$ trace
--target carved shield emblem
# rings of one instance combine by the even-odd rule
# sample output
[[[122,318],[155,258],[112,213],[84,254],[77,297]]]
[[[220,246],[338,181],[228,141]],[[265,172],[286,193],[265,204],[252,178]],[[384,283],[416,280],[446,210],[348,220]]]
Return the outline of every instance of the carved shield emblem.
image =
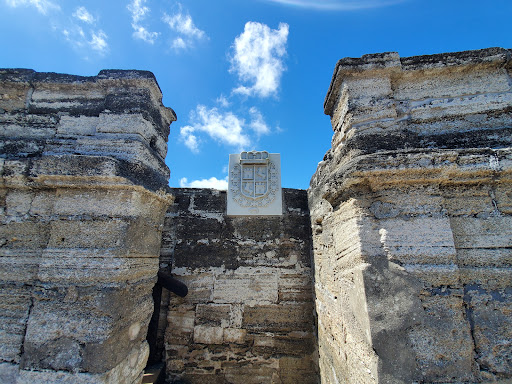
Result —
[[[241,167],[240,178],[240,191],[243,196],[252,199],[257,199],[266,196],[269,191],[269,164],[268,153],[264,151],[262,152],[257,152],[242,152],[240,162]]]
[[[265,151],[245,151],[237,155],[230,155],[230,171],[228,197],[228,212],[239,212],[238,208],[233,208],[235,203],[236,206],[247,210],[254,214],[268,210],[277,200],[281,201],[280,190],[280,173],[276,163],[279,164],[279,154],[270,154]],[[277,208],[272,208],[281,215],[281,205]]]

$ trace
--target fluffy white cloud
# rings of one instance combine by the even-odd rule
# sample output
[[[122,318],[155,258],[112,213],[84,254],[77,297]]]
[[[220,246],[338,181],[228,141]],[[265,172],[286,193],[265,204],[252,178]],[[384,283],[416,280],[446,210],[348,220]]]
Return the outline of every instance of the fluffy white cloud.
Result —
[[[159,34],[158,32],[152,32],[147,30],[141,23],[146,16],[151,11],[148,7],[144,5],[147,0],[133,0],[127,7],[130,12],[131,12],[132,18],[133,37],[137,39],[140,39],[150,44],[154,44],[155,40],[158,38]]]
[[[92,32],[92,36],[90,41],[89,42],[89,46],[96,51],[101,54],[105,54],[108,50],[107,35],[101,30],[100,30],[96,32]]]
[[[34,6],[40,13],[45,14],[52,10],[59,10],[60,6],[52,1],[46,0],[6,0],[7,5],[12,7],[25,6]]]
[[[266,25],[258,22],[248,22],[245,26],[244,32],[236,38],[233,47],[234,52],[231,58],[231,66],[230,71],[235,72],[238,76],[239,80],[251,84],[248,86],[242,85],[235,89],[234,92],[249,95],[257,95],[263,97],[267,97],[276,93],[280,83],[281,76],[285,68],[282,60],[286,53],[286,46],[289,29],[288,25],[284,23],[279,23],[279,29],[275,30],[271,29]]]
[[[178,4],[179,10],[178,12],[172,15],[165,13],[162,19],[169,27],[172,30],[179,34],[179,36],[173,40],[172,47],[177,50],[182,50],[187,49],[193,46],[195,42],[203,39],[207,39],[206,33],[197,27],[194,23],[191,16],[187,13],[183,12],[181,4]]]
[[[84,6],[79,6],[73,14],[74,17],[83,22],[90,24],[94,23],[95,19],[94,18],[87,10]]]
[[[343,10],[347,11],[364,9],[381,7],[401,3],[408,0],[324,0],[320,1],[316,0],[266,0],[277,3],[294,6],[320,10]]]
[[[164,14],[163,21],[168,24],[170,28],[181,34],[191,38],[201,39],[205,37],[205,32],[201,30],[195,26],[192,19],[190,15],[184,14],[180,12],[171,16],[167,14]]]
[[[134,37],[142,40],[148,43],[153,44],[157,38],[158,38],[159,34],[158,32],[152,32],[148,31],[145,27],[136,24],[132,24],[132,28],[134,29],[133,35]]]
[[[138,23],[144,19],[146,14],[150,11],[148,7],[144,6],[146,2],[146,0],[134,0],[127,6],[128,10],[132,13],[132,22],[134,23]]]
[[[270,132],[270,127],[266,124],[262,115],[260,111],[255,107],[251,107],[249,110],[252,120],[250,124],[250,128],[258,135],[262,135],[271,133]]]
[[[208,108],[202,105],[198,105],[195,111],[191,115],[192,124],[181,128],[180,135],[186,146],[194,152],[198,152],[199,148],[197,133],[205,133],[210,137],[216,141],[225,144],[241,149],[250,145],[250,139],[243,131],[243,127],[245,123],[244,119],[239,118],[231,112],[224,112],[220,111],[216,108]]]
[[[171,45],[172,48],[176,50],[183,50],[187,48],[187,43],[180,37],[174,39]]]
[[[220,180],[215,177],[212,177],[208,179],[194,180],[189,183],[187,178],[180,178],[180,187],[185,188],[211,188],[219,190],[227,190],[228,186],[228,176],[224,179],[220,179]]]
[[[197,136],[193,134],[196,130],[196,127],[190,126],[185,126],[180,129],[180,136],[184,143],[192,152],[197,153],[199,152],[199,144]]]

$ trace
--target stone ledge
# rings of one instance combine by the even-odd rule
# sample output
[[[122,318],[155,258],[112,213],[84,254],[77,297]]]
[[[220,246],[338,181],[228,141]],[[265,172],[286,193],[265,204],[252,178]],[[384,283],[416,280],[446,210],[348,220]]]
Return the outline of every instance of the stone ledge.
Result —
[[[324,111],[326,115],[332,115],[341,83],[344,77],[353,75],[362,74],[366,76],[370,74],[399,74],[406,71],[426,71],[434,69],[481,65],[499,67],[509,67],[511,62],[511,50],[497,47],[486,49],[418,56],[401,58],[397,52],[388,52],[364,55],[360,58],[344,58],[338,61],[335,67],[332,79],[324,103]]]
[[[177,119],[173,110],[162,105],[162,94],[154,75],[148,71],[124,70],[103,70],[96,76],[81,76],[53,73],[39,72],[29,69],[0,69],[0,92],[16,90],[16,96],[18,101],[13,104],[3,100],[0,104],[1,109],[12,111],[28,111],[39,113],[61,112],[67,109],[71,114],[76,115],[98,116],[101,111],[108,110],[112,112],[123,112],[127,109],[131,111],[135,110],[151,117],[165,136],[169,135],[169,124]],[[78,104],[71,101],[80,101]]]

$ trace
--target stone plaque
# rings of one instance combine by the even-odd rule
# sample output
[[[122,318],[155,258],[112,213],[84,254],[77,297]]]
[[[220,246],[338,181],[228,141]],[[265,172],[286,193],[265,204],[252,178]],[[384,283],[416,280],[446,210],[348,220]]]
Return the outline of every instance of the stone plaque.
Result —
[[[265,151],[255,151],[245,152],[238,154],[231,154],[229,160],[229,182],[227,194],[227,215],[234,216],[267,215],[282,215],[282,198],[280,164],[280,154],[271,154]]]

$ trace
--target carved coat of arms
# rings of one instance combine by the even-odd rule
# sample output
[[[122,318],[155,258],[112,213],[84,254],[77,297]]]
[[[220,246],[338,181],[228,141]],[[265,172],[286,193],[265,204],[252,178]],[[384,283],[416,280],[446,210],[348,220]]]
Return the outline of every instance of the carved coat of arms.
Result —
[[[235,165],[231,170],[230,180],[231,178],[230,191],[234,201],[242,207],[250,207],[259,208],[268,206],[275,198],[279,188],[278,183],[278,173],[275,165],[271,160],[268,152],[264,151],[241,152],[239,163]]]

